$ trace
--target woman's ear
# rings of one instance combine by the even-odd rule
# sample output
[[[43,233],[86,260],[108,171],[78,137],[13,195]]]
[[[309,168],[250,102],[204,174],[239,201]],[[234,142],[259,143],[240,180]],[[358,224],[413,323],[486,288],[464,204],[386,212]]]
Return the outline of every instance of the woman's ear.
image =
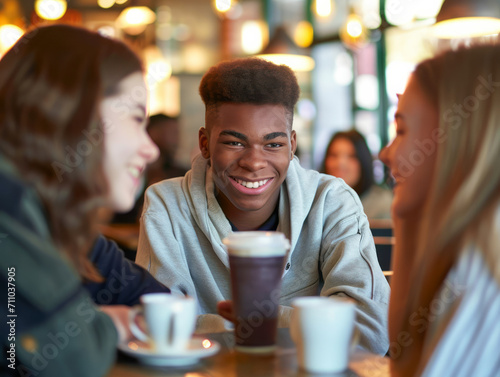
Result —
[[[201,154],[205,159],[209,159],[210,157],[209,144],[209,137],[207,129],[205,127],[201,127],[199,130],[199,148],[201,152]]]

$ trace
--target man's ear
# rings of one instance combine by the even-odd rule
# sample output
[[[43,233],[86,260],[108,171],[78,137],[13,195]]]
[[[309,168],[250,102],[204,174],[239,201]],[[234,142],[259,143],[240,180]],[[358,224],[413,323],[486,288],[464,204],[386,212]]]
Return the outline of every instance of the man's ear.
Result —
[[[205,127],[201,127],[199,130],[199,148],[201,152],[201,154],[205,159],[209,159],[210,158],[209,145],[209,137],[207,129]]]
[[[292,129],[290,138],[291,142],[291,147],[290,160],[293,160],[294,155],[297,148],[296,133],[294,129],[293,131]]]

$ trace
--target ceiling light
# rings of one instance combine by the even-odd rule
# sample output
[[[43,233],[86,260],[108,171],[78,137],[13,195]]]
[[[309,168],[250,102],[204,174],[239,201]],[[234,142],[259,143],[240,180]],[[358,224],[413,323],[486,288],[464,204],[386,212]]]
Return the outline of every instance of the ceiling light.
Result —
[[[433,27],[433,31],[435,36],[441,39],[471,38],[489,35],[494,35],[500,33],[500,2],[497,0],[445,0],[437,16],[436,23]]]
[[[295,71],[311,71],[315,65],[314,59],[306,54],[305,50],[298,47],[288,35],[283,27],[281,26],[276,29],[274,34],[266,48],[256,56],[280,65],[286,65]]]
[[[38,16],[43,19],[50,20],[56,20],[61,18],[65,13],[67,9],[67,4],[65,0],[36,0],[35,5],[35,10]]]
[[[0,26],[0,54],[6,51],[16,43],[19,38],[24,34],[23,30],[17,26],[12,24],[8,24]]]
[[[156,20],[156,16],[154,12],[149,8],[145,6],[136,6],[132,7],[129,7],[123,10],[120,14],[116,21],[119,27],[129,34],[133,35],[137,35],[141,33],[146,29],[147,25],[152,23]]]

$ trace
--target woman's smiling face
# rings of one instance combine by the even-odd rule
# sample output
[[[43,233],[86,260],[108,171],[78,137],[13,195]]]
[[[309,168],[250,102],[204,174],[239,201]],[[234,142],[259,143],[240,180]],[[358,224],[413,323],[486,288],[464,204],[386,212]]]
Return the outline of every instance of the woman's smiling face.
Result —
[[[243,103],[229,103],[220,105],[215,111],[215,115],[209,117],[210,121],[206,129],[200,130],[200,148],[204,157],[209,159],[212,169],[214,182],[219,192],[218,199],[222,209],[227,215],[227,211],[247,212],[252,211],[261,211],[268,212],[269,208],[275,209],[279,196],[280,187],[285,179],[289,165],[296,147],[296,138],[295,133],[288,124],[287,118],[283,106],[270,104],[258,105]]]
[[[159,156],[158,148],[152,141],[146,131],[147,117],[146,119],[147,92],[142,73],[138,72],[130,75],[120,82],[117,93],[109,97],[104,98],[100,107],[101,116],[105,125],[104,146],[104,171],[108,181],[109,191],[108,201],[111,208],[117,211],[126,211],[131,209],[135,201],[135,197],[140,183],[140,177],[148,163],[153,162]],[[134,91],[138,93],[143,93],[143,96],[131,95]]]
[[[410,213],[421,210],[427,197],[434,171],[438,145],[432,137],[433,131],[437,128],[439,123],[437,110],[427,97],[414,76],[412,76],[404,93],[400,96],[396,116],[396,136],[392,143],[383,149],[380,154],[380,158],[389,168],[395,180],[394,195],[392,209],[394,214],[399,217],[405,217]],[[427,145],[429,142],[434,144],[432,149],[422,150],[422,145]]]

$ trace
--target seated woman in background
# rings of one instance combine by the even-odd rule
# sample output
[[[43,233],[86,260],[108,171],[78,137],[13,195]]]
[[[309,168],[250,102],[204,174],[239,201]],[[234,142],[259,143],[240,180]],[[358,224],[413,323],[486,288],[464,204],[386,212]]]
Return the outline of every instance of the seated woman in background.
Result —
[[[419,64],[412,75],[405,91],[400,98],[396,114],[397,132],[395,140],[381,152],[380,157],[388,165],[395,180],[394,199],[392,207],[396,239],[389,318],[391,368],[394,376],[485,377],[499,375],[500,319],[500,168],[500,46],[481,46],[443,54]]]
[[[375,184],[373,170],[373,161],[371,153],[363,136],[356,129],[344,132],[338,132],[334,134],[327,147],[323,167],[323,172],[327,174],[341,178],[352,188],[356,191],[361,200],[365,213],[369,219],[390,219],[391,215],[390,210],[392,199],[392,194],[390,190]]]
[[[166,289],[141,268],[125,261],[114,245],[98,237],[93,225],[98,209],[103,206],[122,211],[132,208],[140,176],[146,165],[157,157],[158,151],[146,132],[147,92],[139,59],[122,43],[79,28],[59,25],[39,28],[25,34],[0,61],[0,227],[2,286],[7,286],[7,280],[15,283],[15,340],[8,341],[8,326],[2,326],[2,350],[12,358],[6,363],[3,357],[0,369],[25,375],[52,376],[104,376],[114,361],[117,341],[128,337],[127,316],[130,308],[122,305],[96,307],[91,300],[104,304],[133,304],[141,293]]]

